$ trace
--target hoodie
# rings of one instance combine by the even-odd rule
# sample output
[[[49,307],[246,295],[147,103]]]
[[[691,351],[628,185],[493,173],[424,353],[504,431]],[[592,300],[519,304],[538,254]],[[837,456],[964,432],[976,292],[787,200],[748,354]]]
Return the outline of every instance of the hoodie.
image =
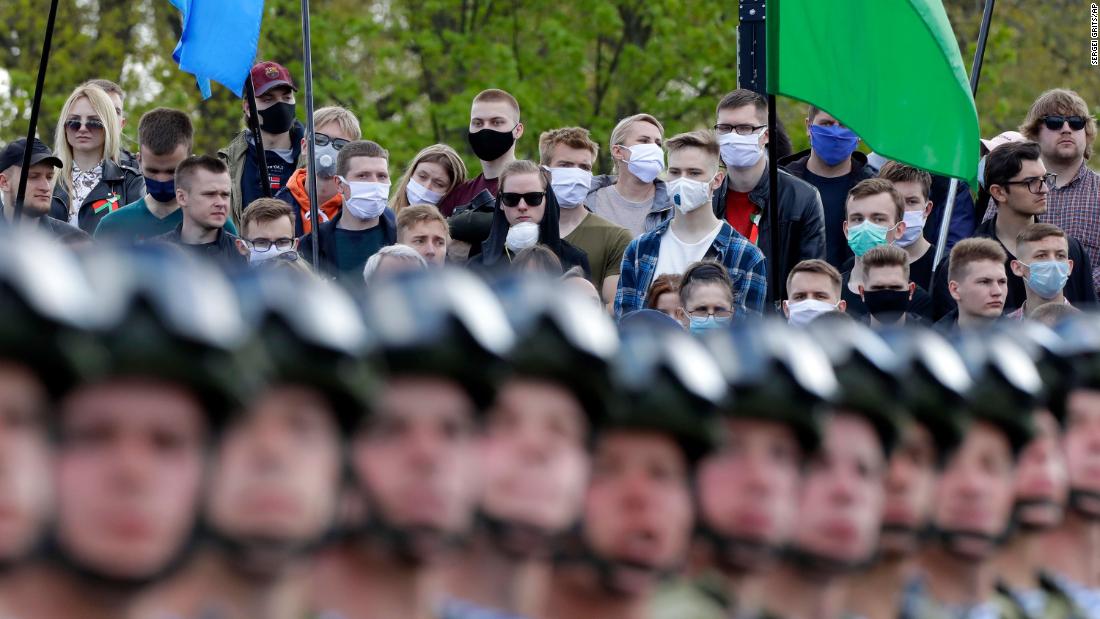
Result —
[[[575,266],[582,266],[586,277],[590,277],[590,269],[586,253],[560,238],[559,219],[559,206],[553,191],[546,191],[544,215],[539,225],[539,243],[550,249],[561,260],[564,271]],[[505,242],[510,227],[502,207],[500,193],[495,198],[492,224],[488,238],[481,244],[481,253],[469,263],[490,270],[507,268],[510,261],[506,253]]]
[[[283,189],[278,192],[275,197],[288,203],[295,210],[295,236],[300,237],[311,232],[312,226],[310,219],[310,202],[308,193],[306,168],[298,168],[294,172]],[[322,223],[334,220],[342,208],[343,200],[341,193],[337,194],[319,206],[319,216]]]

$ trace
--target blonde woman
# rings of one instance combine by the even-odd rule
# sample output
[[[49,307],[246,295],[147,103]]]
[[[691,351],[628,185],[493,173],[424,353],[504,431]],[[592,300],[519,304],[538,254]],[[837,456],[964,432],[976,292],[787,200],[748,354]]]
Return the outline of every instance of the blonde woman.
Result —
[[[401,209],[409,205],[426,204],[437,206],[453,189],[466,181],[467,171],[465,164],[454,149],[444,144],[435,144],[420,151],[405,170],[391,199],[389,206],[395,215],[400,213]]]
[[[120,163],[121,141],[120,125],[115,108],[108,94],[98,86],[85,84],[73,91],[61,111],[55,133],[55,154],[63,162],[50,211],[50,216],[78,227],[91,235],[100,220],[110,213],[145,196],[144,180],[140,172]]]

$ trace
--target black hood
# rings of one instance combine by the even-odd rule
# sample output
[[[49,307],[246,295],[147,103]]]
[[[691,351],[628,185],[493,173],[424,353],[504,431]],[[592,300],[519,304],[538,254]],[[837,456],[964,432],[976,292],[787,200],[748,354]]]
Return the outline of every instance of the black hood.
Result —
[[[482,244],[482,263],[488,267],[497,266],[505,256],[505,243],[508,231],[510,227],[502,208],[501,196],[503,192],[501,187],[495,199],[492,224],[488,238]],[[544,214],[539,226],[539,243],[548,247],[564,264],[563,245],[560,237],[559,222],[559,206],[553,191],[547,186],[543,186],[546,194]]]

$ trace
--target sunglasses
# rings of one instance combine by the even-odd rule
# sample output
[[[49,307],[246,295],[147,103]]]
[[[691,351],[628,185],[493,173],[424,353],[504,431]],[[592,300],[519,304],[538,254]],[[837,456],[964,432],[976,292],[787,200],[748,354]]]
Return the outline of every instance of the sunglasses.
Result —
[[[66,121],[65,125],[67,129],[75,132],[80,130],[82,126],[86,127],[89,131],[98,131],[103,130],[105,126],[102,121],[95,119],[82,120],[78,118],[74,118]]]
[[[318,146],[325,146],[331,143],[336,150],[340,150],[349,143],[349,140],[337,138],[333,138],[323,133],[316,133],[314,142]]]
[[[1075,131],[1082,130],[1086,125],[1087,121],[1087,117],[1078,115],[1067,116],[1061,115],[1050,115],[1042,117],[1042,120],[1047,129],[1054,131],[1058,131],[1062,129],[1064,123],[1068,122],[1071,129]]]
[[[501,199],[503,204],[508,207],[517,207],[522,199],[529,206],[539,206],[542,202],[546,195],[546,192],[530,192],[526,193],[501,193]]]

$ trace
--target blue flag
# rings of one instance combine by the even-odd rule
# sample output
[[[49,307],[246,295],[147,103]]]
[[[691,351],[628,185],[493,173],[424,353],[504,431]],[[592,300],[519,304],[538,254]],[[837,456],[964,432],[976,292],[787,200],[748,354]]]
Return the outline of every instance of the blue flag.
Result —
[[[195,75],[197,83],[204,99],[211,97],[211,80],[216,81],[233,91],[240,98],[243,94],[244,84],[255,59],[265,0],[169,0],[182,13],[182,36],[172,55],[181,70]]]

